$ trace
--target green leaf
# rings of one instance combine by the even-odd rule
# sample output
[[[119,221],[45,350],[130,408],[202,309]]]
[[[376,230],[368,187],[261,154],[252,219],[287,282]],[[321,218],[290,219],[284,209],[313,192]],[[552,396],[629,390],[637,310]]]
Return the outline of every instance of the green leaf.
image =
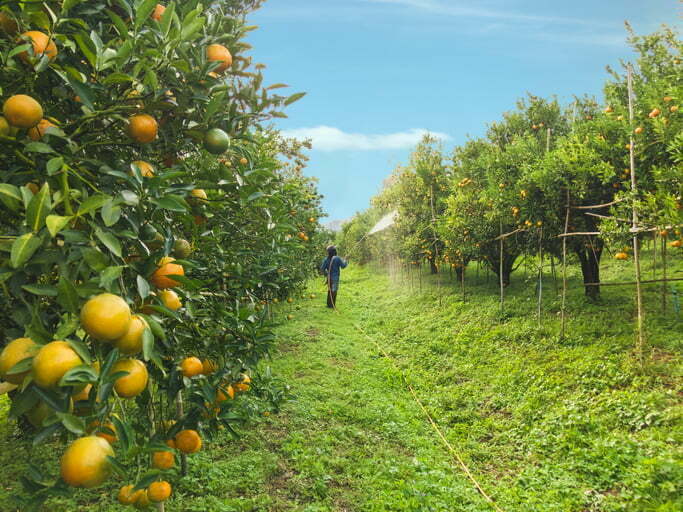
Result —
[[[154,349],[154,337],[150,328],[146,328],[143,332],[142,340],[143,348],[143,357],[145,361],[149,361],[152,356]]]
[[[139,295],[143,300],[149,296],[150,292],[150,286],[148,282],[142,275],[138,275],[136,280],[137,282],[137,287]]]
[[[103,84],[108,85],[132,82],[136,79],[132,76],[124,73],[116,72],[109,75],[104,79],[102,81]]]
[[[85,343],[72,339],[67,340],[67,342],[71,347],[79,356],[85,364],[91,364],[91,358],[89,350]]]
[[[120,258],[122,253],[120,241],[116,237],[116,236],[109,232],[106,232],[98,228],[95,232],[95,234],[99,239],[112,253]]]
[[[111,196],[103,194],[95,194],[84,201],[79,207],[77,214],[79,217],[85,214],[98,209],[102,207],[106,202],[111,200]]]
[[[108,267],[101,273],[99,283],[100,287],[104,288],[110,291],[110,287],[113,281],[115,281],[121,275],[124,268],[123,266],[112,266]]]
[[[80,325],[80,321],[78,315],[74,315],[66,313],[62,315],[60,324],[58,325],[57,329],[54,334],[54,339],[60,340],[65,339],[76,331]]]
[[[61,170],[64,166],[64,162],[63,157],[59,156],[60,157],[55,157],[51,159],[47,162],[46,167],[47,174],[51,176],[55,174]]]
[[[55,413],[61,421],[65,428],[71,432],[77,435],[81,435],[85,433],[85,423],[83,419],[74,415],[66,413],[59,413]]]
[[[18,211],[21,207],[22,197],[20,193],[19,188],[13,185],[5,183],[0,183],[0,201],[9,209],[13,211]]]
[[[205,18],[199,17],[187,23],[188,17],[186,16],[182,27],[181,34],[181,41],[187,41],[197,32],[204,26]]]
[[[171,194],[167,195],[157,199],[152,199],[149,201],[163,209],[176,212],[185,212],[189,209],[187,203],[183,197]]]
[[[47,228],[50,233],[53,238],[63,229],[64,229],[73,218],[72,216],[68,216],[48,215],[45,220]]]
[[[43,153],[52,153],[54,152],[53,148],[49,145],[45,143],[41,142],[31,142],[26,144],[24,148],[26,152]]]
[[[52,296],[57,297],[58,291],[56,287],[52,285],[42,284],[29,284],[27,285],[23,285],[22,288],[32,294],[40,296]]]
[[[79,48],[90,64],[94,68],[96,68],[97,62],[95,50],[91,45],[93,45],[88,35],[84,33],[78,33],[73,36]]]
[[[86,0],[64,0],[63,4],[62,5],[62,12],[63,14],[67,13],[71,8]]]
[[[81,250],[83,257],[86,262],[94,271],[99,272],[107,267],[107,258],[99,249],[88,247]]]
[[[42,244],[42,238],[32,233],[26,233],[15,240],[12,246],[10,260],[11,264],[13,268],[19,268],[25,264]]]
[[[165,332],[161,324],[152,317],[148,315],[141,314],[145,319],[150,327],[155,338],[161,339],[163,341],[167,341],[167,337]]]
[[[78,294],[71,280],[66,278],[62,275],[59,280],[57,286],[58,291],[57,302],[65,309],[69,312],[74,314],[78,313],[79,307],[79,299]]]
[[[299,92],[301,93],[297,93],[290,96],[285,100],[284,105],[288,106],[304,97],[307,94],[304,92]]]
[[[134,434],[128,424],[123,422],[117,415],[112,415],[111,420],[114,426],[117,436],[118,443],[118,447],[123,454],[127,454],[130,449],[131,445],[131,440],[134,439]]]
[[[112,21],[116,28],[119,33],[119,35],[125,37],[127,34],[128,28],[126,24],[121,17],[112,11],[107,8],[105,11]]]
[[[135,13],[135,29],[138,30],[149,20],[153,11],[157,4],[157,0],[143,0],[138,6]]]
[[[102,218],[105,224],[105,226],[110,227],[117,223],[121,216],[121,208],[115,204],[111,199],[104,204],[102,208],[101,213]]]
[[[33,357],[28,357],[15,364],[8,370],[6,372],[7,375],[14,375],[18,374],[23,373],[31,369]]]
[[[26,218],[29,229],[36,233],[43,227],[47,216],[52,207],[50,193],[49,184],[46,182],[39,191],[32,199],[29,204],[27,210],[27,218]]]
[[[91,383],[98,381],[99,376],[95,368],[88,364],[82,364],[67,371],[62,377],[59,382],[59,386],[70,386]]]
[[[175,11],[175,2],[170,2],[166,7],[166,9],[163,14],[160,21],[161,31],[165,38],[167,38],[169,33],[171,24]]]

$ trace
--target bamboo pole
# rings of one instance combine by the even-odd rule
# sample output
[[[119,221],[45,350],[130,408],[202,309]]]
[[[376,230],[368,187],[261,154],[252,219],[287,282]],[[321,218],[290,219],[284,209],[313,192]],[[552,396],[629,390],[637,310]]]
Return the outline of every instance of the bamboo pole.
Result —
[[[176,398],[176,410],[177,418],[180,420],[184,414],[184,409],[183,404],[182,393],[179,391]],[[181,453],[181,475],[186,476],[188,471],[187,458],[186,454]]]
[[[499,259],[499,273],[500,295],[500,302],[501,316],[504,312],[504,291],[503,268],[503,247],[504,239],[501,237],[499,241],[500,250]],[[502,218],[500,221],[500,231],[502,235]]]
[[[563,286],[562,290],[561,313],[561,331],[560,338],[565,339],[566,323],[566,305],[567,283],[567,250],[566,246],[567,242],[567,237],[562,237],[562,253],[563,257],[562,262]],[[566,195],[566,210],[564,235],[566,235],[569,227],[570,211],[570,194],[567,188]]]
[[[538,301],[537,310],[538,322],[539,328],[542,324],[542,298],[543,276],[543,261],[542,238],[543,230],[542,226],[539,230],[539,261],[538,284]]]
[[[666,286],[667,278],[667,249],[666,238],[662,236],[662,250],[661,254],[663,274],[662,275],[663,279],[662,292],[662,312],[666,315],[667,307],[667,284]]]
[[[643,359],[643,350],[645,341],[644,326],[644,315],[642,301],[641,278],[640,253],[640,245],[638,235],[636,231],[633,235],[634,262],[636,278],[637,327],[638,331],[637,344],[636,349],[638,357],[642,365]],[[630,133],[629,156],[630,166],[631,188],[634,195],[638,193],[635,166],[635,143],[633,135],[634,125],[633,90],[633,72],[631,64],[628,64],[627,69],[628,104],[630,128]],[[638,228],[638,212],[634,201],[632,212],[632,227],[635,232]]]

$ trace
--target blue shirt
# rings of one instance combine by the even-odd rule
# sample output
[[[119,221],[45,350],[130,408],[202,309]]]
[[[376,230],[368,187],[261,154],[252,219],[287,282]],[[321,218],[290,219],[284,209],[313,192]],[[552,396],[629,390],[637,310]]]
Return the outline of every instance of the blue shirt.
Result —
[[[323,275],[327,276],[329,270],[330,272],[330,276],[332,281],[338,281],[340,277],[340,269],[347,267],[348,263],[338,256],[334,256],[332,259],[331,270],[330,267],[330,261],[329,257],[325,258],[321,265],[320,269]]]

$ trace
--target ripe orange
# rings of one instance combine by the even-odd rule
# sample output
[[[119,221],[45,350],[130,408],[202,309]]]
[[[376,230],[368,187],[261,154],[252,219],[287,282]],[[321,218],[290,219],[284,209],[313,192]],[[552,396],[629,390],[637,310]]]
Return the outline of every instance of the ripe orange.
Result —
[[[165,443],[166,445],[171,448],[176,449],[175,439],[169,439],[165,441]]]
[[[101,438],[106,440],[110,444],[115,443],[117,439],[115,425],[111,422],[106,422],[103,426],[99,421],[95,421],[90,424],[91,432],[95,432],[94,435]]]
[[[151,503],[148,496],[147,490],[143,489],[136,491],[133,495],[133,504],[136,509],[143,510],[149,507]]]
[[[116,362],[112,368],[112,373],[119,372],[128,372],[128,375],[119,378],[115,381],[114,388],[116,392],[120,397],[127,398],[131,398],[136,396],[143,392],[148,382],[148,372],[146,366],[142,361],[135,359],[123,359]]]
[[[158,130],[158,123],[153,117],[147,114],[139,114],[130,117],[127,132],[130,138],[139,143],[143,144],[152,142],[157,138]]]
[[[675,105],[672,105],[669,110],[673,113],[678,111],[679,110],[679,106]]]
[[[202,373],[207,376],[212,374],[215,373],[218,368],[215,362],[209,359],[204,359],[202,362]]]
[[[307,235],[303,232],[299,232],[297,235],[301,240],[305,240],[306,236]]]
[[[42,119],[37,125],[33,127],[28,130],[28,135],[32,140],[37,141],[41,139],[45,135],[47,128],[52,127],[56,127],[56,125],[46,119]]]
[[[123,336],[127,333],[130,326],[131,318],[131,312],[127,303],[119,296],[109,293],[103,293],[88,300],[82,308],[80,315],[81,324],[84,330],[93,338],[102,341],[114,341]]]
[[[639,126],[640,127],[636,127],[634,131],[635,134],[641,134],[643,131],[644,130],[643,127]]]
[[[142,340],[143,334],[148,325],[144,318],[138,315],[132,315],[129,324],[128,329],[123,336],[114,341],[114,345],[124,354],[129,355],[133,355],[139,353],[142,349]]]
[[[164,470],[169,469],[173,467],[175,462],[175,458],[173,453],[169,451],[155,451],[152,456],[152,464],[153,468]]]
[[[620,260],[627,260],[628,258],[628,254],[624,252],[619,252],[615,254],[615,259]]]
[[[131,162],[139,168],[140,172],[143,177],[153,177],[155,174],[155,170],[153,166],[147,162],[139,160]],[[131,170],[131,176],[133,173]]]
[[[30,338],[17,338],[6,345],[0,353],[0,378],[10,383],[18,385],[22,383],[24,379],[29,372],[29,370],[21,373],[8,375],[7,372],[11,370],[16,364],[30,357],[33,357],[38,351],[40,347]]]
[[[228,398],[233,399],[235,395],[235,391],[232,385],[228,385],[225,389],[225,393],[222,388],[218,390],[216,396],[216,403],[220,403],[227,400]]]
[[[214,70],[216,73],[221,73],[232,66],[232,56],[229,50],[225,46],[218,44],[212,44],[207,47],[206,55],[209,62],[219,62],[219,65]]]
[[[237,391],[241,392],[245,392],[249,390],[250,386],[251,380],[249,376],[245,374],[241,374],[241,380],[234,386]],[[293,319],[293,315],[288,315],[289,320]]]
[[[102,484],[110,474],[111,466],[107,456],[114,456],[114,451],[111,446],[105,439],[95,436],[88,436],[77,439],[67,449],[61,459],[60,469],[61,477],[69,486],[76,487],[91,488]]]
[[[6,119],[2,116],[0,116],[0,135],[5,136],[9,136],[11,133],[12,129]]]
[[[82,364],[82,360],[66,341],[53,341],[41,347],[33,359],[32,367],[33,377],[36,384],[43,388],[51,388],[55,387],[66,372],[73,368]]]
[[[8,123],[13,126],[27,129],[37,125],[43,117],[43,110],[41,106],[35,99],[30,96],[21,94],[17,94],[12,96],[5,101],[3,107],[3,114]]]
[[[188,357],[183,360],[180,365],[181,371],[184,376],[189,378],[195,376],[202,374],[203,370],[203,366],[202,362],[199,358],[195,357]]]
[[[183,430],[176,434],[175,439],[177,449],[186,454],[196,453],[202,448],[202,441],[198,433],[194,430]]]
[[[156,271],[152,275],[150,279],[153,285],[160,289],[172,288],[180,285],[180,283],[172,279],[170,276],[178,276],[176,275],[184,276],[184,269],[181,265],[173,263],[164,263],[158,267]]]
[[[18,30],[18,26],[15,20],[8,15],[0,11],[0,30],[4,31],[7,35],[14,35]]]
[[[92,384],[88,384],[75,394],[71,396],[74,402],[85,401],[89,399],[89,395],[92,388]]]
[[[161,4],[157,4],[154,10],[151,15],[151,18],[159,22],[166,9],[166,7],[165,6]]]
[[[134,487],[132,484],[130,484],[120,488],[118,495],[118,502],[124,505],[129,505],[133,504],[133,495],[132,491]]]
[[[205,202],[208,198],[208,197],[204,189],[193,189],[190,194],[191,198],[194,202],[200,203]]]
[[[30,40],[33,48],[34,57],[38,58],[45,54],[51,62],[56,57],[58,52],[55,43],[45,33],[38,31],[29,31],[21,34],[21,38],[26,38]],[[19,53],[20,58],[25,62],[29,63],[29,55],[27,51]]]
[[[159,297],[162,302],[164,306],[173,311],[176,311],[182,307],[182,303],[179,297],[175,291],[168,289],[166,289],[159,292]]]
[[[157,482],[153,482],[147,489],[147,494],[151,502],[157,503],[162,502],[166,500],[170,497],[172,490],[171,486],[168,482],[164,481]]]
[[[242,157],[240,160],[240,164],[244,166],[246,166],[248,163],[248,161],[246,157]]]
[[[658,117],[661,113],[661,110],[658,108],[654,108],[648,115],[649,118],[654,118]]]
[[[675,240],[675,241],[670,242],[670,246],[674,248],[680,248],[682,245],[683,247],[683,241],[679,240]]]

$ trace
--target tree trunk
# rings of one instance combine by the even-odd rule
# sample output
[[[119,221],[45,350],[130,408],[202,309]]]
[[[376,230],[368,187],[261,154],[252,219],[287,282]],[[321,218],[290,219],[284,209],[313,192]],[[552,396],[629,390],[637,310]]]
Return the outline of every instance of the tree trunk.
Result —
[[[435,259],[429,259],[430,268],[431,274],[437,274],[438,272],[438,268],[434,260]]]
[[[584,284],[593,283],[600,283],[600,263],[603,247],[602,241],[594,239],[592,245],[588,244],[588,247],[577,248],[575,251],[580,261]],[[592,300],[598,300],[600,296],[600,286],[595,285],[585,286],[585,295]]]
[[[518,254],[512,254],[507,251],[503,252],[502,277],[503,286],[505,287],[509,286],[511,279],[511,274],[513,270],[514,263],[518,256]],[[498,278],[499,282],[501,275],[500,254],[496,253],[491,253],[487,259],[485,260],[488,266]]]

